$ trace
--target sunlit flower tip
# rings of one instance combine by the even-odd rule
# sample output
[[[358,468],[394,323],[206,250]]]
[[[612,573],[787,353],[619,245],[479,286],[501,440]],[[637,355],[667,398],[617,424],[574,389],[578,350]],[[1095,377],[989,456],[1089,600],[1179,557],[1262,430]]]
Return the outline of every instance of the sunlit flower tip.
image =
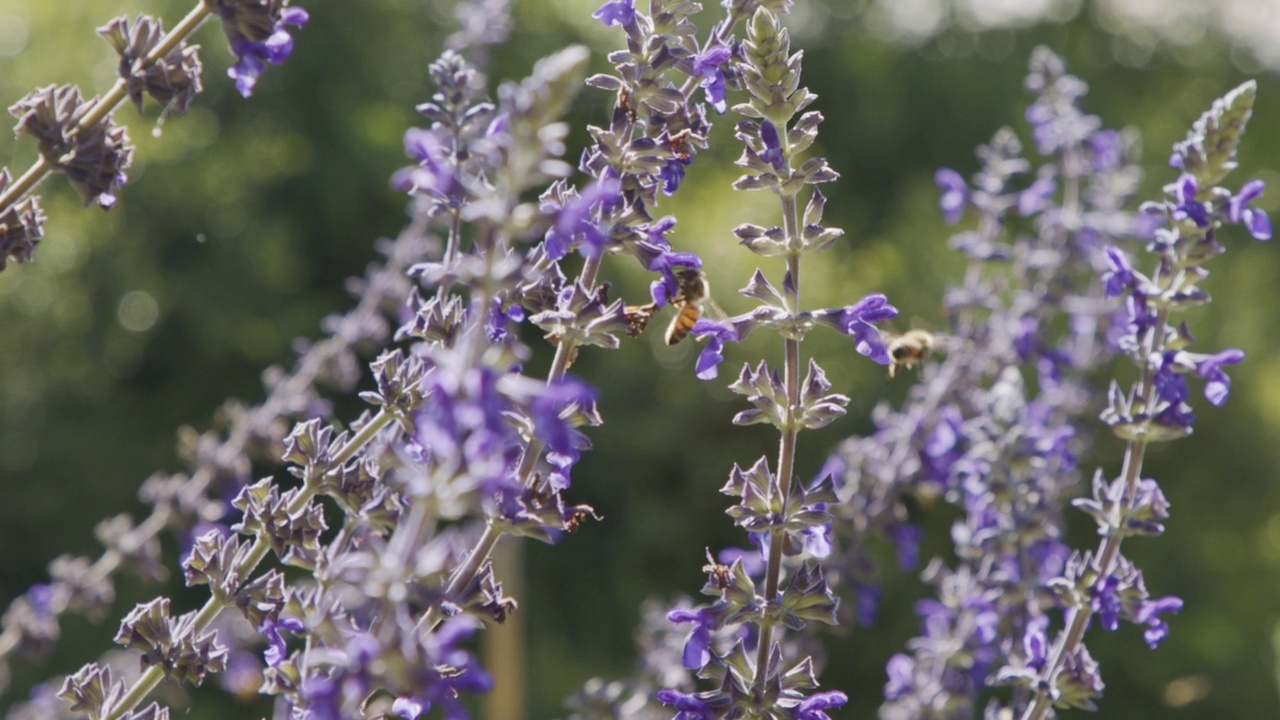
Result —
[[[934,177],[935,184],[942,192],[939,201],[939,205],[945,220],[948,224],[953,224],[958,221],[968,200],[968,187],[962,176],[954,170],[944,167],[937,170]]]
[[[695,374],[699,379],[708,380],[716,378],[718,374],[718,367],[724,360],[722,352],[726,342],[739,342],[739,335],[736,328],[730,324],[722,324],[704,319],[698,319],[691,332],[699,339],[705,338],[707,341],[695,364]]]
[[[780,136],[776,127],[773,123],[766,119],[760,122],[760,136],[764,149],[761,154],[761,158],[772,165],[775,170],[782,171],[786,166],[786,161],[782,153]]]
[[[486,139],[493,139],[507,134],[510,127],[510,116],[508,112],[504,112],[496,115],[490,122],[486,130],[484,135]]]
[[[635,24],[636,17],[634,5],[634,0],[609,0],[593,13],[592,17],[607,26],[617,25],[624,28],[630,27]]]
[[[1251,201],[1262,194],[1265,184],[1260,180],[1254,180],[1244,184],[1239,193],[1232,197],[1228,203],[1228,218],[1233,223],[1243,223],[1248,231],[1256,240],[1269,240],[1271,236],[1271,225],[1269,217],[1265,211],[1247,206]]]
[[[1231,348],[1210,356],[1197,363],[1196,372],[1199,377],[1207,380],[1204,390],[1205,398],[1215,406],[1220,406],[1225,403],[1230,391],[1230,379],[1221,368],[1225,365],[1233,365],[1243,361],[1245,354],[1239,349]]]

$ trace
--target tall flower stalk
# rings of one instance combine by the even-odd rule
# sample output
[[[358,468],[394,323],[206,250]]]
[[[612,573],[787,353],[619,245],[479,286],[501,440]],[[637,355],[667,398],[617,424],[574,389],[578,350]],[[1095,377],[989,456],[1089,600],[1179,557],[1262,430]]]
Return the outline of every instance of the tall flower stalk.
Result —
[[[1040,720],[1059,708],[1094,708],[1104,689],[1098,667],[1082,641],[1094,619],[1104,630],[1115,630],[1122,620],[1145,626],[1144,639],[1154,649],[1169,632],[1163,614],[1178,612],[1183,602],[1172,596],[1152,598],[1139,568],[1121,553],[1122,541],[1129,537],[1162,535],[1169,505],[1155,480],[1143,477],[1143,463],[1148,446],[1189,436],[1194,421],[1187,375],[1204,380],[1204,396],[1214,407],[1224,404],[1231,385],[1224,368],[1244,360],[1238,348],[1205,354],[1188,350],[1194,339],[1178,314],[1211,301],[1201,284],[1209,274],[1204,264],[1226,250],[1217,237],[1223,225],[1242,224],[1255,239],[1270,239],[1270,221],[1265,213],[1249,204],[1264,190],[1261,181],[1248,181],[1237,193],[1219,184],[1236,166],[1237,147],[1253,108],[1257,85],[1249,81],[1227,94],[1195,122],[1186,140],[1175,145],[1169,164],[1182,174],[1165,188],[1166,199],[1144,204],[1141,211],[1159,225],[1144,247],[1153,266],[1147,274],[1137,270],[1122,248],[1106,248],[1108,266],[1102,277],[1108,297],[1123,297],[1127,308],[1115,328],[1117,348],[1138,370],[1127,392],[1113,379],[1101,419],[1127,444],[1120,473],[1109,481],[1100,468],[1094,476],[1091,496],[1073,502],[1097,523],[1100,539],[1096,549],[1072,554],[1059,577],[1051,583],[1064,610],[1064,625],[1051,642],[1047,616],[1029,623],[1024,639],[1026,658],[1001,670],[998,679],[1025,688],[1031,699],[1019,715],[1024,720]]]
[[[373,366],[376,390],[361,395],[379,409],[344,428],[313,420],[298,425],[285,443],[283,457],[303,484],[293,488],[268,478],[246,487],[232,503],[243,515],[230,534],[213,530],[199,537],[184,564],[188,584],[208,584],[213,596],[200,610],[178,616],[163,597],[137,607],[123,622],[116,641],[142,653],[145,672],[128,686],[103,666],[91,664],[67,680],[61,693],[79,712],[106,719],[129,717],[162,678],[196,683],[226,669],[230,649],[214,630],[215,619],[232,606],[268,641],[264,691],[281,697],[282,707],[326,717],[352,713],[382,691],[403,717],[415,717],[434,705],[458,708],[457,693],[486,690],[487,676],[460,644],[482,620],[500,621],[513,605],[486,568],[463,588],[447,587],[446,580],[462,560],[457,535],[476,517],[499,518],[529,534],[559,533],[585,511],[562,506],[558,490],[512,484],[511,470],[529,437],[567,454],[581,445],[573,425],[592,421],[592,393],[576,380],[547,384],[511,372],[525,352],[511,331],[509,313],[493,311],[529,274],[513,244],[537,227],[538,217],[519,199],[525,190],[563,172],[560,115],[579,81],[586,51],[574,47],[541,62],[526,82],[502,86],[498,105],[476,104],[475,77],[456,56],[446,56],[435,70],[448,92],[432,111],[472,121],[460,130],[466,149],[414,180],[440,191],[438,210],[460,202],[475,233],[470,249],[457,249],[450,266],[420,264],[416,273],[433,288],[442,282],[469,290],[466,296],[448,293],[412,303],[415,311],[400,336],[413,341],[410,353],[386,352]],[[308,571],[310,582],[292,583],[277,569],[253,572],[270,555]],[[322,544],[327,523],[318,496],[330,497],[345,516],[342,529]],[[422,613],[444,609],[450,620],[438,629],[421,621]],[[292,635],[306,635],[304,648],[290,649]]]
[[[945,357],[926,362],[902,409],[876,411],[877,433],[845,442],[821,471],[834,477],[841,502],[833,506],[838,551],[830,562],[833,584],[845,586],[855,597],[853,620],[866,626],[874,622],[879,594],[870,547],[879,535],[896,543],[899,566],[912,570],[920,560],[919,516],[941,500],[962,512],[951,528],[955,557],[933,557],[922,575],[937,594],[916,603],[922,632],[889,661],[882,718],[972,718],[988,677],[1011,657],[1019,657],[1026,623],[1053,605],[1048,583],[1060,573],[1069,551],[1063,543],[1063,507],[1077,482],[1076,457],[1087,445],[1087,434],[1078,429],[1081,416],[1101,405],[1100,394],[1091,390],[1088,374],[1109,356],[1103,333],[1110,310],[1095,271],[1104,264],[1103,246],[1135,231],[1142,224],[1126,206],[1139,181],[1134,133],[1110,130],[1078,107],[1088,88],[1043,46],[1033,51],[1026,86],[1036,96],[1026,113],[1040,160],[1033,163],[1012,128],[1003,128],[977,152],[981,166],[970,182],[947,167],[936,172],[944,218],[955,223],[969,210],[977,213],[977,227],[953,235],[950,244],[970,260],[963,283],[944,295],[950,325],[931,342]]]
[[[723,322],[700,320],[692,332],[708,341],[697,362],[697,374],[705,380],[716,376],[726,343],[739,341],[757,327],[771,328],[784,340],[781,372],[764,361],[744,368],[730,389],[746,397],[752,406],[733,419],[737,425],[768,423],[780,430],[779,450],[772,464],[764,456],[749,468],[735,467],[721,492],[739,499],[727,512],[749,534],[761,558],[739,557],[726,566],[709,556],[703,593],[716,598],[710,605],[672,610],[669,619],[692,626],[683,650],[683,665],[716,684],[715,689],[693,693],[670,687],[658,693],[658,699],[674,708],[681,719],[722,717],[827,718],[826,710],[844,705],[848,698],[839,691],[814,692],[817,682],[812,658],[784,655],[782,633],[801,629],[811,622],[835,623],[838,601],[827,584],[819,563],[828,553],[829,514],[826,508],[835,498],[830,481],[806,488],[794,476],[800,431],[822,427],[844,414],[849,397],[835,393],[815,359],[803,360],[800,343],[819,322],[855,337],[857,351],[885,364],[890,357],[875,324],[897,314],[881,295],[869,295],[849,307],[804,311],[801,301],[801,259],[829,248],[843,232],[820,225],[825,198],[814,188],[802,213],[800,195],[810,187],[839,177],[822,158],[799,159],[815,140],[822,115],[804,111],[817,97],[800,85],[801,53],[791,54],[789,35],[773,12],[760,6],[752,18],[732,68],[751,98],[732,109],[747,118],[736,126],[745,150],[737,164],[747,170],[733,185],[740,191],[768,190],[779,198],[783,225],[768,228],[744,223],[734,231],[744,246],[761,257],[780,257],[785,264],[779,289],[758,269],[741,293],[760,302],[754,310]],[[712,635],[736,627],[737,643],[724,652],[711,642]]]

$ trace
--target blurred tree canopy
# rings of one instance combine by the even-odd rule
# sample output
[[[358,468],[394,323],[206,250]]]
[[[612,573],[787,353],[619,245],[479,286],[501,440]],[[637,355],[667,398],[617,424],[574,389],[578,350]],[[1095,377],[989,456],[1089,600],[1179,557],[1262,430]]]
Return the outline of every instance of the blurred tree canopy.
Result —
[[[139,150],[116,210],[85,209],[59,177],[42,187],[50,220],[35,262],[0,272],[0,603],[45,578],[45,564],[61,552],[95,553],[91,527],[109,514],[141,511],[135,489],[154,469],[179,469],[173,433],[182,424],[207,429],[214,409],[229,396],[260,400],[259,374],[268,364],[289,362],[293,337],[316,337],[320,318],[349,304],[342,282],[374,259],[373,242],[404,224],[405,198],[388,187],[390,174],[405,163],[400,135],[421,121],[412,108],[431,94],[425,70],[454,26],[448,1],[404,0],[327,3],[302,1],[312,15],[286,65],[266,72],[253,98],[242,101],[225,75],[229,55],[215,26],[201,30],[206,91],[183,118],[119,112]],[[1257,176],[1272,183],[1261,205],[1274,211],[1280,192],[1280,85],[1261,25],[1280,28],[1266,2],[1176,3],[1150,19],[1121,2],[1028,2],[1016,18],[990,15],[1010,3],[842,0],[797,2],[789,24],[825,121],[817,149],[843,177],[828,189],[827,223],[847,231],[837,257],[806,280],[812,302],[838,303],[881,290],[902,310],[905,325],[941,328],[940,293],[962,268],[937,207],[931,175],[942,164],[970,175],[976,164],[972,150],[1006,123],[1024,131],[1022,76],[1032,46],[1048,44],[1092,89],[1084,105],[1109,127],[1135,126],[1145,137],[1148,198],[1176,176],[1165,164],[1169,147],[1212,100],[1250,75],[1259,81],[1259,99],[1233,183]],[[1196,324],[1207,347],[1240,346],[1250,359],[1234,373],[1235,399],[1221,410],[1203,406],[1197,434],[1148,458],[1173,506],[1167,536],[1126,545],[1156,595],[1177,594],[1187,602],[1164,646],[1150,652],[1134,629],[1092,634],[1090,645],[1108,683],[1102,717],[1163,718],[1280,717],[1280,442],[1280,253],[1239,233],[1207,284],[1217,299]],[[561,699],[593,675],[625,676],[635,660],[630,635],[644,597],[694,593],[702,584],[703,549],[742,543],[717,492],[733,463],[749,464],[776,441],[767,431],[728,424],[739,405],[722,385],[694,380],[692,343],[668,349],[654,333],[615,352],[587,351],[573,370],[600,389],[604,424],[576,472],[577,501],[594,505],[606,519],[550,547],[528,545],[521,610],[529,632],[530,718],[562,715]],[[118,14],[154,13],[171,26],[191,4],[174,0],[0,0],[0,98],[8,106],[37,86],[75,82],[89,94],[104,92],[114,79],[115,55],[92,31]],[[726,116],[678,194],[662,209],[681,218],[673,242],[704,254],[717,299],[730,310],[755,261],[728,233],[739,222],[771,223],[772,208],[730,191],[737,151]],[[823,683],[852,697],[841,717],[874,718],[887,658],[917,631],[915,615],[904,612],[922,588],[907,575],[889,583],[880,626],[854,630],[835,643]],[[536,58],[574,40],[589,45],[598,70],[621,36],[590,19],[597,0],[517,1],[514,40],[493,50],[491,80],[523,77]],[[901,399],[914,374],[886,382],[882,369],[856,358],[844,338],[825,338],[811,343],[839,389],[853,397],[848,418],[803,440],[799,471],[811,475],[840,438],[869,429],[867,413],[878,401]],[[50,672],[68,672],[107,647],[115,620],[98,629],[74,620],[51,667],[21,669],[2,708]],[[605,122],[612,98],[585,89],[575,107],[573,140],[585,141],[584,124]],[[647,279],[624,262],[605,270],[622,297],[644,297]],[[17,174],[35,158],[33,144],[3,135],[0,159]],[[193,708],[191,717],[247,716],[252,711],[226,699]],[[1117,468],[1120,445],[1103,440],[1081,465]],[[947,517],[930,525],[926,551],[945,546]],[[118,616],[149,590],[121,587]],[[732,364],[777,349],[748,343]]]

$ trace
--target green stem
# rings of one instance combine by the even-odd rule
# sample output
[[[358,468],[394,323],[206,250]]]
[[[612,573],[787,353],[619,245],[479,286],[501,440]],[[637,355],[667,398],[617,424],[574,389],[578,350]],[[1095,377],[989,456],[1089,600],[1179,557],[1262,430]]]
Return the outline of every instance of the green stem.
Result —
[[[1147,441],[1141,438],[1127,443],[1122,469],[1124,481],[1124,496],[1129,504],[1116,510],[1117,517],[1109,518],[1116,528],[1102,539],[1096,557],[1099,577],[1106,577],[1114,571],[1123,538],[1118,528],[1122,527],[1137,498],[1137,486],[1141,476]],[[1042,677],[1046,679],[1053,678],[1068,657],[1072,655],[1081,643],[1093,613],[1089,604],[1076,604],[1068,614],[1064,630],[1055,644]],[[1147,338],[1139,380],[1137,395],[1141,396],[1145,411],[1152,406],[1155,390],[1152,380],[1150,359],[1156,356],[1163,348],[1163,341],[1168,325],[1168,309],[1160,310],[1158,319]],[[1036,701],[1026,709],[1020,720],[1042,720],[1050,709],[1051,701],[1047,693],[1037,693]]]
[[[797,413],[799,409],[801,364],[799,339],[789,337],[784,340],[784,379],[787,396],[787,404],[781,436],[776,470],[781,497],[779,506],[786,509],[794,476],[794,463],[798,438]],[[772,611],[776,602],[782,574],[781,569],[786,532],[782,527],[771,529],[764,593],[766,606],[761,620],[756,662],[754,689],[757,698],[764,699],[768,682],[768,659],[773,640],[775,623]],[[791,283],[784,283],[788,310],[794,315],[800,312],[800,255],[796,251],[787,254],[787,272],[791,278]],[[795,196],[782,197],[784,233],[789,242],[798,237],[799,227],[799,211]]]
[[[159,44],[149,53],[136,62],[133,72],[140,73],[148,69],[193,34],[210,14],[210,7],[200,1],[179,23],[172,31],[166,34]],[[41,155],[24,174],[0,195],[0,210],[10,207],[28,194],[56,168]],[[76,131],[84,131],[110,115],[128,96],[126,79],[120,78],[105,95],[96,100],[76,124]]]

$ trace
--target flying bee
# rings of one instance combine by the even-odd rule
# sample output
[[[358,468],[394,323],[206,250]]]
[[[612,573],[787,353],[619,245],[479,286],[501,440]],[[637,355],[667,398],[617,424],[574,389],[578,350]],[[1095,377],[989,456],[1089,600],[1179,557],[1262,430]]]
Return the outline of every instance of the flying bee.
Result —
[[[677,308],[677,313],[666,330],[665,340],[668,345],[674,345],[688,336],[703,312],[704,306],[709,304],[712,308],[719,308],[710,297],[709,285],[704,274],[700,269],[688,268],[674,273],[678,288],[678,292],[671,300],[673,306]]]
[[[888,372],[890,379],[894,377],[899,366],[912,369],[916,363],[924,359],[935,347],[936,339],[932,334],[924,330],[912,329],[900,335],[886,334],[888,338],[888,352],[891,358],[888,368]]]

